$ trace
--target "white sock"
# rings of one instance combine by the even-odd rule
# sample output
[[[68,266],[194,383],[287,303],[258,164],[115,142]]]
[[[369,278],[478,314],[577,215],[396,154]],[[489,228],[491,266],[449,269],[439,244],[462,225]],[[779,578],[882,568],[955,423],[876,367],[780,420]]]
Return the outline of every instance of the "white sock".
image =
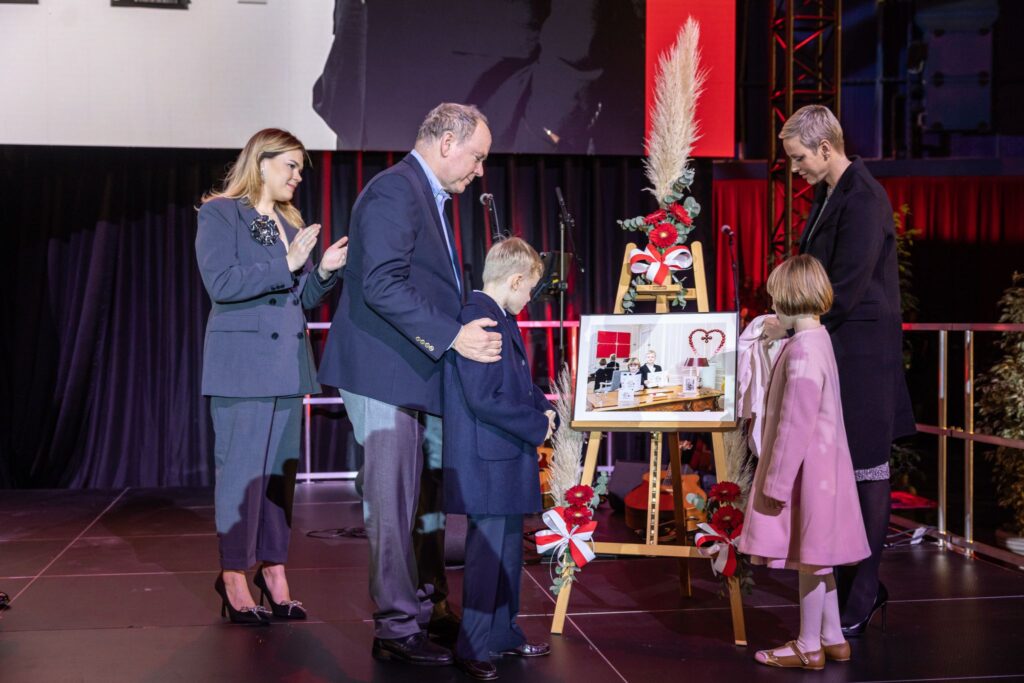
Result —
[[[801,619],[799,636],[797,640],[797,645],[805,654],[818,651],[821,647],[823,628],[823,615],[825,610],[826,594],[826,585],[825,576],[819,576],[811,573],[799,572],[800,615]],[[835,608],[838,610],[838,601]]]
[[[838,594],[834,574],[831,573],[824,577],[826,589],[822,621],[821,636],[822,643],[828,645],[836,645],[845,641],[845,637],[842,633],[838,600]]]

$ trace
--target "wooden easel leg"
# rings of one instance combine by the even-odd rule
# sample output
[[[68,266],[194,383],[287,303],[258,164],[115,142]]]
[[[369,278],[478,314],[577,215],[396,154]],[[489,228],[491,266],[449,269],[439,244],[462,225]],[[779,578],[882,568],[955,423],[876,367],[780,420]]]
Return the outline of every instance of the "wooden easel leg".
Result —
[[[742,595],[738,579],[731,576],[728,580],[728,588],[734,636],[734,642],[736,646],[745,647],[747,643],[745,632],[745,623],[742,602]]]
[[[676,544],[685,546],[687,527],[683,493],[679,433],[673,432],[668,435],[668,446],[670,453],[671,482],[673,491],[674,513],[674,518],[676,530]],[[680,586],[680,593],[682,597],[692,597],[692,591],[690,577],[689,559],[679,559],[678,563]]]
[[[590,485],[593,481],[596,470],[598,453],[600,447],[601,437],[601,432],[591,432],[589,435],[581,479],[581,484]],[[558,594],[551,629],[552,634],[562,635],[572,587],[572,582],[562,586]]]
[[[735,644],[739,646],[747,646],[745,631],[745,622],[742,603],[742,595],[738,579],[732,577],[727,580]],[[712,432],[712,444],[716,470],[717,481],[731,481],[734,473],[730,472],[726,455],[725,444],[723,435],[718,432]]]

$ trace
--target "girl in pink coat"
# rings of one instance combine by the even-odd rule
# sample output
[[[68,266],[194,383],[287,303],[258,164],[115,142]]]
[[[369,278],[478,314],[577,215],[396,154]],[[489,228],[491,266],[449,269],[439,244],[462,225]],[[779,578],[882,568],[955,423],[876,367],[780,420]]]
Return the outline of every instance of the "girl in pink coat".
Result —
[[[799,571],[800,637],[778,648],[757,652],[756,660],[769,666],[822,669],[826,659],[845,661],[850,658],[850,647],[842,634],[833,566],[857,563],[870,553],[860,509],[843,419],[837,368],[828,332],[818,318],[832,307],[832,289],[822,264],[810,255],[791,257],[772,272],[766,285],[781,324],[795,333],[785,341],[772,369],[766,398],[762,451],[748,500],[744,526],[738,548],[754,562]]]

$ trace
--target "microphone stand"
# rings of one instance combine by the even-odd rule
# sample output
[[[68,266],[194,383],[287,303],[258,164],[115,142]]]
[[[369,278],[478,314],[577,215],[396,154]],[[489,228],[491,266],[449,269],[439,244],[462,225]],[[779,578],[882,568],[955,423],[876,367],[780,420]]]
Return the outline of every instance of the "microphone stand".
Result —
[[[574,219],[566,207],[560,187],[556,187],[555,191],[559,206],[559,254],[558,277],[559,325],[559,368],[565,362],[564,325],[565,315],[565,294],[567,290],[567,283],[565,282],[566,266],[565,238],[567,229],[571,232],[575,225]]]
[[[736,249],[735,234],[729,225],[724,225],[722,230],[728,237],[732,271],[734,288],[734,302],[736,313],[740,312],[739,275],[738,257]]]

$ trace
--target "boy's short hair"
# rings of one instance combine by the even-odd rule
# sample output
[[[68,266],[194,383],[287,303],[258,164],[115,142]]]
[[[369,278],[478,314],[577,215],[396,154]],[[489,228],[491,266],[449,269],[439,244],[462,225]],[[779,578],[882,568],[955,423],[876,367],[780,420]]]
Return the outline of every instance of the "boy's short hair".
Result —
[[[767,290],[773,301],[774,310],[785,315],[823,315],[831,309],[833,302],[833,290],[824,267],[815,257],[807,254],[801,254],[788,259],[773,270],[769,276],[767,283]]]
[[[482,278],[484,283],[501,282],[514,274],[534,275],[539,276],[543,274],[544,266],[541,258],[534,248],[522,239],[514,237],[509,237],[494,244],[486,255]]]

